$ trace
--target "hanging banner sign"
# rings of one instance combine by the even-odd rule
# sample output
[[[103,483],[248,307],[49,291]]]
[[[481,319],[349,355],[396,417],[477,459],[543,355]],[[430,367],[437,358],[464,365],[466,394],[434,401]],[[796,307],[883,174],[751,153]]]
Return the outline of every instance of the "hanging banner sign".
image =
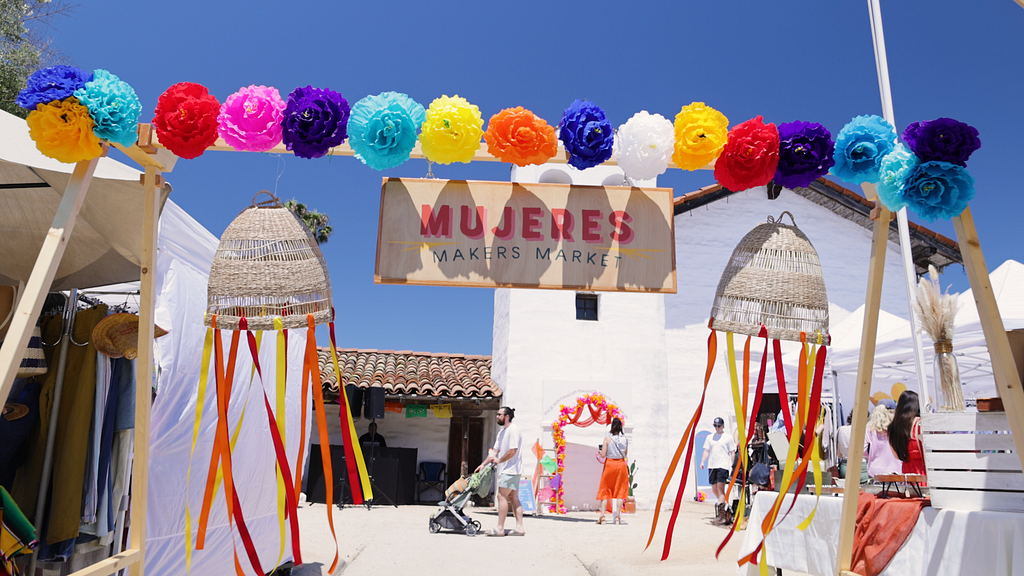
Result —
[[[399,284],[676,293],[672,188],[650,188],[424,179],[385,178],[383,182],[375,277],[376,283]]]

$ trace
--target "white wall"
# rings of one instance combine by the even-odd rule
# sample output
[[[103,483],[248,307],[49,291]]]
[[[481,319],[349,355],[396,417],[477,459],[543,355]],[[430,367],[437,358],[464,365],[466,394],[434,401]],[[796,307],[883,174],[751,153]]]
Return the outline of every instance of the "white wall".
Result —
[[[678,294],[666,295],[599,293],[599,322],[576,321],[574,292],[497,289],[495,295],[493,377],[506,393],[503,403],[515,407],[526,445],[540,438],[545,449],[553,447],[549,426],[556,416],[559,397],[571,403],[580,392],[601,391],[624,409],[631,443],[630,457],[638,466],[636,497],[638,508],[651,508],[672,456],[700,399],[707,358],[708,318],[719,278],[736,244],[757,224],[788,210],[819,254],[835,324],[864,302],[872,232],[786,189],[777,200],[769,200],[763,187],[740,193],[675,217]],[[698,430],[709,429],[714,416],[723,416],[735,430],[735,418],[727,367],[725,334],[719,334],[717,358]],[[581,172],[565,166],[548,165],[513,169],[513,181],[532,182],[543,181],[585,184],[617,184],[621,174],[615,167],[600,167]],[[905,318],[909,316],[898,244],[889,242],[881,308]],[[568,429],[567,441],[584,445],[599,444],[603,429]],[[785,358],[796,355],[795,345],[783,345]],[[746,337],[736,337],[734,345],[741,350]],[[677,486],[672,484],[666,497],[670,503]],[[527,455],[527,470],[532,472],[535,460]],[[686,494],[693,494],[692,469]],[[751,347],[759,352],[763,343],[755,341]]]
[[[494,378],[505,392],[503,403],[516,409],[516,422],[523,432],[524,449],[540,438],[543,448],[553,448],[550,426],[557,416],[560,400],[572,404],[581,393],[600,391],[623,410],[631,443],[629,460],[660,462],[665,456],[664,433],[669,418],[664,324],[664,296],[655,294],[599,293],[599,321],[576,321],[575,292],[515,289],[497,289],[495,296]],[[621,184],[622,174],[616,167],[598,167],[582,172],[563,166],[515,168],[513,182],[566,181],[566,175],[576,184]],[[567,441],[596,447],[603,438],[607,427],[593,426],[587,429],[573,428],[566,431]],[[636,494],[639,507],[653,507],[657,482],[650,471],[654,466],[646,464],[647,474]],[[593,494],[572,494],[573,486],[566,484],[567,501],[593,499]],[[537,460],[529,452],[524,459],[525,469],[532,474]],[[580,490],[591,490],[585,478]]]
[[[378,428],[377,432],[384,437],[389,448],[417,448],[417,471],[419,462],[432,461],[447,463],[448,454],[447,450],[449,429],[451,420],[446,418],[434,418],[428,410],[428,416],[420,418],[406,418],[404,414],[387,413],[385,418],[376,420]],[[343,445],[340,421],[340,406],[336,404],[327,404],[325,408],[329,438],[332,445]],[[369,420],[361,419],[355,422],[357,436],[367,432]],[[312,428],[315,436],[317,428],[316,417],[314,413]],[[312,438],[313,444],[319,444],[319,437]]]

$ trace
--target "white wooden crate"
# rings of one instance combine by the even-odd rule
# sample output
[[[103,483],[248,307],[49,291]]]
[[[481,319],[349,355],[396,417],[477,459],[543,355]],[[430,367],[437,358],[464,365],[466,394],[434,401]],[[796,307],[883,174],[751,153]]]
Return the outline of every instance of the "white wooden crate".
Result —
[[[943,509],[1024,512],[1024,478],[1005,412],[953,412],[922,415],[921,423],[928,483],[933,507]]]

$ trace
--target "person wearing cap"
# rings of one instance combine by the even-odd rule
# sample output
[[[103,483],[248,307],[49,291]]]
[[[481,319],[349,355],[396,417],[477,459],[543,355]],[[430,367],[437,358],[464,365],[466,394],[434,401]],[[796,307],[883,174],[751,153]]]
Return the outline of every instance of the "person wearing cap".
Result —
[[[724,524],[729,522],[728,506],[725,495],[726,488],[731,476],[730,472],[734,459],[737,445],[731,434],[726,434],[724,429],[725,423],[721,417],[716,417],[713,422],[715,433],[706,439],[701,464],[703,470],[706,466],[709,470],[709,478],[716,501],[716,517],[713,523],[718,524]]]

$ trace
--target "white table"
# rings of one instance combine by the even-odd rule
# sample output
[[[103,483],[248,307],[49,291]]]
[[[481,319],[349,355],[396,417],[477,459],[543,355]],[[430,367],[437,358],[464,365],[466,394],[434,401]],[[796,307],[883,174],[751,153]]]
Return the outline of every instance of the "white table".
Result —
[[[923,509],[912,532],[882,574],[889,576],[975,576],[1004,575],[1024,576],[1024,514],[1001,512],[938,510],[930,507]],[[837,559],[842,497],[822,496],[814,519],[806,530],[800,531],[797,527],[809,514],[815,503],[815,496],[804,494],[798,499],[791,513],[771,532],[766,542],[767,562],[770,566],[803,572],[818,576],[833,576]],[[762,491],[755,496],[739,556],[744,556],[753,551],[761,538],[761,522],[777,497],[777,493]],[[759,574],[757,566],[749,564],[739,569],[740,575],[755,576]],[[782,511],[786,510],[792,501],[792,495],[787,495]]]

